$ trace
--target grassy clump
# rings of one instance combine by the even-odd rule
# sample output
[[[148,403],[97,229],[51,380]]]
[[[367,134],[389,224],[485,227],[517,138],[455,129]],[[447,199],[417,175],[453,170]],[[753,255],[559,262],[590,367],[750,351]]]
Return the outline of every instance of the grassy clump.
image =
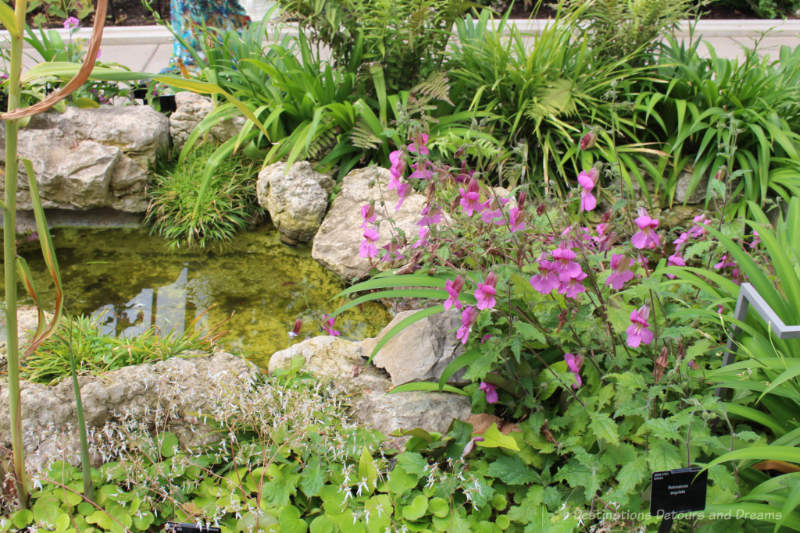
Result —
[[[179,334],[173,332],[163,335],[154,326],[134,338],[124,338],[102,334],[95,320],[85,316],[78,316],[63,319],[55,335],[46,341],[32,354],[25,359],[21,374],[27,380],[39,383],[52,384],[70,375],[70,350],[74,354],[78,374],[90,374],[95,375],[127,366],[168,359],[183,352],[209,349],[213,342],[212,334],[203,335],[193,330]]]
[[[196,151],[190,152],[187,156],[170,167],[157,170],[150,192],[150,203],[145,220],[152,225],[152,232],[168,240],[174,245],[198,245],[202,247],[211,242],[229,240],[256,218],[261,211],[255,200],[256,169],[254,164],[236,156],[227,157],[220,161],[207,185],[203,187],[198,186],[215,148],[201,144]]]

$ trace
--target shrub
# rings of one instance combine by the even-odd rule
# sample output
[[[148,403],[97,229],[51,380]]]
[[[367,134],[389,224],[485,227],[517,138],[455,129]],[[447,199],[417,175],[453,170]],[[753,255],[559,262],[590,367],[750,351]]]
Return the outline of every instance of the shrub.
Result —
[[[311,38],[330,47],[337,64],[378,64],[383,67],[389,93],[407,89],[424,80],[440,67],[445,57],[445,49],[451,34],[452,25],[464,15],[473,4],[466,0],[280,0],[279,4],[285,9],[288,15],[299,19],[301,31],[307,31]]]
[[[160,235],[175,245],[195,245],[204,246],[211,243],[227,240],[257,218],[261,210],[254,201],[256,167],[241,156],[232,156],[216,161],[216,167],[209,180],[198,187],[198,178],[204,174],[216,147],[204,143],[185,158],[168,168],[163,168],[155,173],[150,195],[150,202],[145,220],[152,225],[152,233]]]
[[[609,57],[620,58],[630,56],[633,61],[639,63],[657,46],[658,42],[674,30],[680,20],[692,19],[704,2],[698,3],[694,0],[655,0],[632,2],[625,0],[566,0],[567,9],[580,9],[580,25],[586,29],[585,36],[593,53],[601,57]]]

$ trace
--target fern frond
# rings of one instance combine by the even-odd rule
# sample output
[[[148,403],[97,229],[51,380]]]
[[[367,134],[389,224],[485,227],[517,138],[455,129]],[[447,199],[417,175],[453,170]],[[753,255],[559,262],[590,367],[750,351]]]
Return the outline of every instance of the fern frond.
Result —
[[[449,98],[450,84],[446,74],[440,71],[432,73],[425,81],[420,83],[411,90],[411,94],[420,97],[424,97],[430,100],[437,100],[446,102],[453,106],[452,102]]]
[[[351,131],[350,136],[353,146],[366,150],[370,150],[378,148],[383,142],[383,140],[375,134],[363,120],[359,120],[355,125]]]

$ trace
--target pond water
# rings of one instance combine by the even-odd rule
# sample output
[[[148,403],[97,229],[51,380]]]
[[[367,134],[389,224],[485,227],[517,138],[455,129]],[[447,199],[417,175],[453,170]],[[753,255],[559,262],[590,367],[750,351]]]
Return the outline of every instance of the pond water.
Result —
[[[154,325],[162,332],[193,327],[206,331],[218,323],[226,334],[219,341],[224,349],[242,353],[255,362],[265,366],[271,354],[307,337],[321,334],[319,317],[334,310],[339,303],[331,300],[343,287],[340,281],[312,259],[308,247],[288,247],[280,242],[276,230],[264,227],[239,235],[225,245],[204,249],[171,248],[161,239],[140,228],[89,229],[85,228],[60,228],[52,232],[64,286],[66,311],[71,315],[82,314],[94,316],[105,333],[132,337]],[[386,310],[378,304],[365,304],[338,317],[336,327],[345,337],[362,338],[375,335],[390,319]],[[52,308],[53,291],[46,275],[37,242],[20,242],[20,253],[27,260],[48,308]],[[304,319],[300,336],[291,341],[288,334],[296,318]],[[25,304],[31,302],[20,286],[20,297]]]

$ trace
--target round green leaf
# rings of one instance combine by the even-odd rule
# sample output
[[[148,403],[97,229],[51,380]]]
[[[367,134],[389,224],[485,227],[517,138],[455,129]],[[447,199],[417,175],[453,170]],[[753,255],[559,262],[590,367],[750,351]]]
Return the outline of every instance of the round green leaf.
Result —
[[[403,517],[408,520],[413,521],[420,519],[424,515],[428,508],[428,498],[420,494],[414,498],[410,504],[403,507],[402,512]]]
[[[444,498],[438,497],[434,497],[429,502],[429,508],[432,514],[437,517],[443,518],[449,515],[450,511],[450,506],[448,502]]]

